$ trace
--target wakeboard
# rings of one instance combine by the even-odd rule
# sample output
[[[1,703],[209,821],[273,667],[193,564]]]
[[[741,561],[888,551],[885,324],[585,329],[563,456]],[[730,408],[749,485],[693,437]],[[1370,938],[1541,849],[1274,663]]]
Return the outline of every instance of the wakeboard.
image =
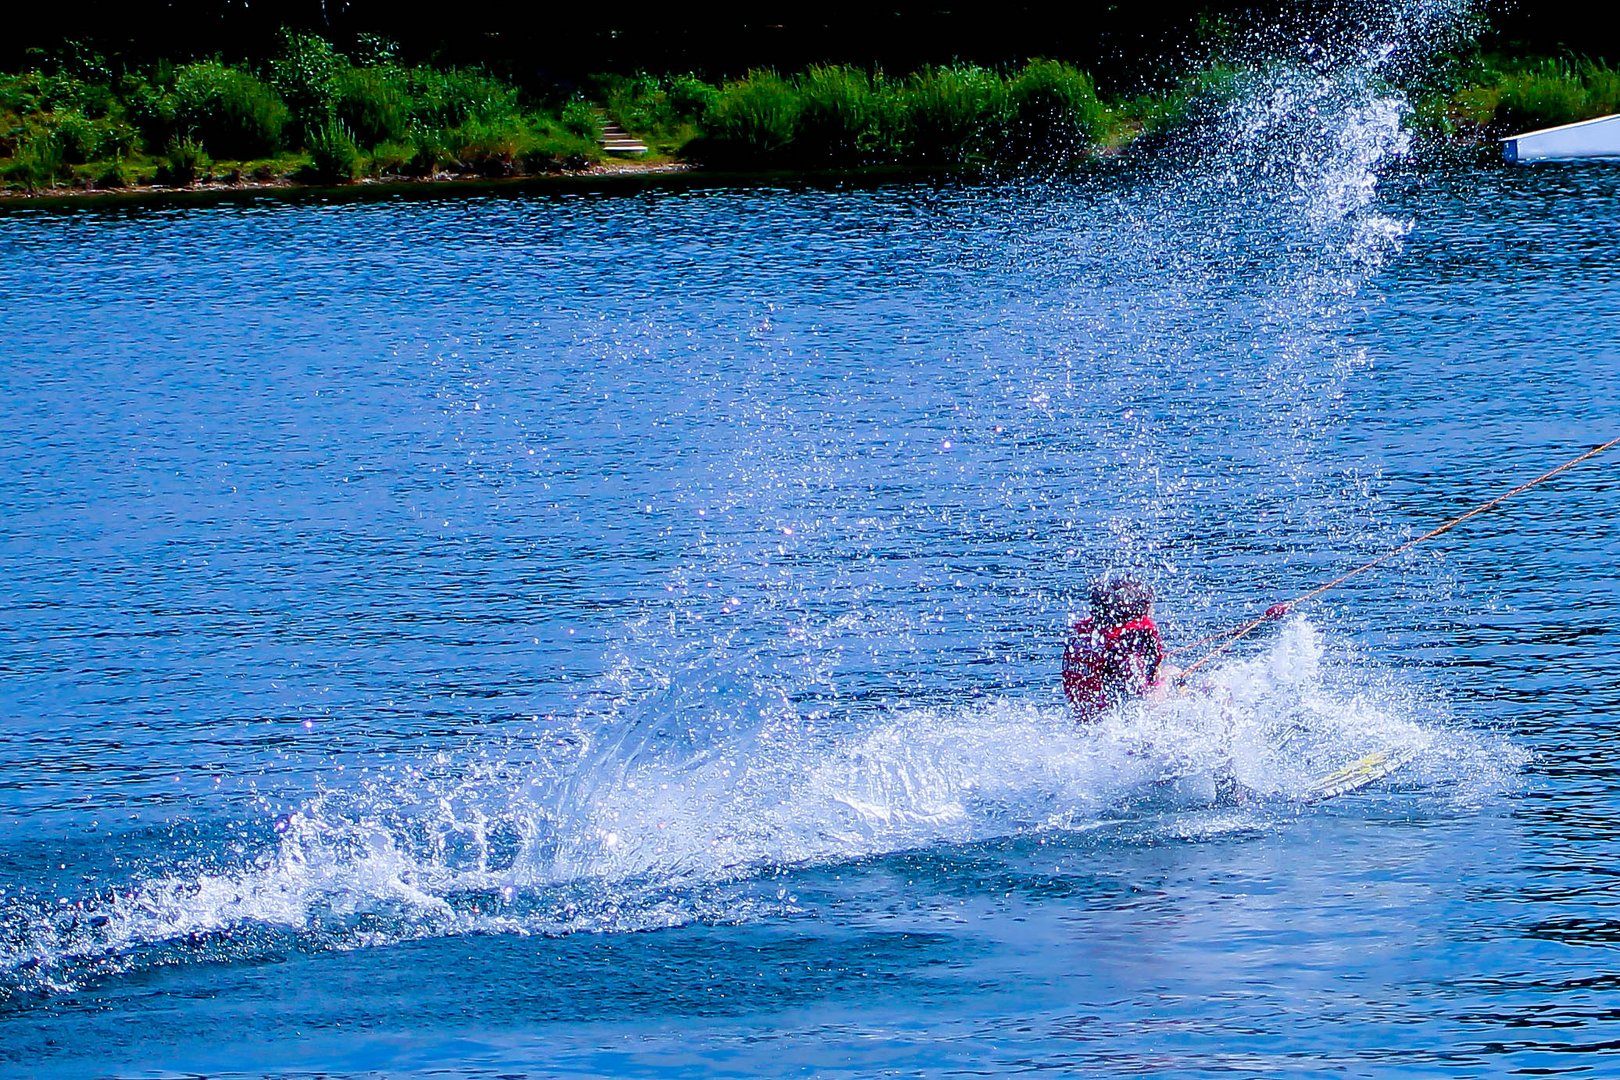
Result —
[[[1343,767],[1310,783],[1301,794],[1302,801],[1313,802],[1346,794],[1359,790],[1390,775],[1417,756],[1417,751],[1411,747],[1373,751]]]

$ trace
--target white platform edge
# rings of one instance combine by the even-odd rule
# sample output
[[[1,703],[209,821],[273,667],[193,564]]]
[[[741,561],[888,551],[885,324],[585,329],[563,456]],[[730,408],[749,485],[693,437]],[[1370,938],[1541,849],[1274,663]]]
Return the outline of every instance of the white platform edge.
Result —
[[[1620,158],[1620,113],[1523,133],[1503,139],[1503,156],[1509,161],[1587,158]]]

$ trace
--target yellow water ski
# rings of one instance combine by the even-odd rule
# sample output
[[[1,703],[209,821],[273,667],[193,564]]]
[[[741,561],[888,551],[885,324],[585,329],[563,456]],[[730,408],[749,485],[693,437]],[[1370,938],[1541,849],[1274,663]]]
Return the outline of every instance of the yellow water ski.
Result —
[[[1388,776],[1416,756],[1416,751],[1409,748],[1374,751],[1336,771],[1318,779],[1307,786],[1301,796],[1304,801],[1316,801],[1353,792]]]

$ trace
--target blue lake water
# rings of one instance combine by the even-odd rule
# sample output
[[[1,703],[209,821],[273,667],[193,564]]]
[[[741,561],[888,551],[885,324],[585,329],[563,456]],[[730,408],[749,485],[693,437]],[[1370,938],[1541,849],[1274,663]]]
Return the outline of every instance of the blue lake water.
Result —
[[[1620,894],[1616,893],[1620,465],[1600,457],[1329,593],[1209,667],[1200,694],[1075,729],[1057,684],[1064,628],[1098,570],[1132,566],[1153,583],[1171,645],[1236,624],[1620,433],[1620,172],[1607,165],[1437,170],[1406,165],[1395,103],[1339,85],[1317,102],[1257,103],[1236,145],[1181,164],[1108,166],[1074,180],[711,188],[0,215],[0,612],[0,1074],[17,1077],[997,1075],[1060,1068],[1110,1075],[1620,1073]],[[1375,748],[1416,755],[1382,783],[1323,803],[1302,798],[1311,780]]]

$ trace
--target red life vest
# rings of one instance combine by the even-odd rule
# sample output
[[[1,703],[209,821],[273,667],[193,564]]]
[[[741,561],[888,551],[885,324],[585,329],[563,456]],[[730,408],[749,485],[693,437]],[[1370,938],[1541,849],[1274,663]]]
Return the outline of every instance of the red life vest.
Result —
[[[1063,668],[1064,691],[1079,720],[1089,721],[1110,707],[1126,699],[1140,696],[1155,683],[1164,651],[1158,628],[1150,617],[1146,616],[1113,627],[1099,628],[1090,617],[1076,623],[1065,648]]]

